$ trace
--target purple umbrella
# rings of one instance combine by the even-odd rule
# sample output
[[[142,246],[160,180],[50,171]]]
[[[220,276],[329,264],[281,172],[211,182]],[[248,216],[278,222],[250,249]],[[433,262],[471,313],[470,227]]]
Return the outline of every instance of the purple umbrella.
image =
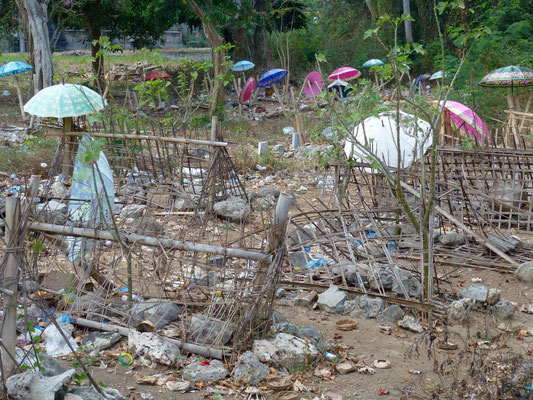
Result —
[[[280,81],[285,78],[285,77],[288,73],[288,71],[283,69],[273,69],[269,71],[268,71],[261,76],[258,83],[257,82],[257,87],[266,87],[272,85],[277,82]]]

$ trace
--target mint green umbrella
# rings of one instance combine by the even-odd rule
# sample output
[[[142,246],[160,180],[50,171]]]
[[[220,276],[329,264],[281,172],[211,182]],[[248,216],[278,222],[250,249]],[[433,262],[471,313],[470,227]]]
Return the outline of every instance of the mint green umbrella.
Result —
[[[381,60],[377,59],[370,59],[364,63],[362,67],[365,68],[369,68],[379,66],[385,65],[384,64]]]
[[[444,71],[440,70],[431,75],[432,76],[428,79],[431,80],[442,79],[445,75],[446,77],[448,76],[448,72],[444,73],[442,72]]]
[[[107,104],[106,100],[100,95],[94,91],[82,85],[68,84],[59,84],[44,88],[31,98],[24,106],[24,111],[32,115],[43,117],[53,117],[60,118],[75,117],[92,113],[102,110]]]

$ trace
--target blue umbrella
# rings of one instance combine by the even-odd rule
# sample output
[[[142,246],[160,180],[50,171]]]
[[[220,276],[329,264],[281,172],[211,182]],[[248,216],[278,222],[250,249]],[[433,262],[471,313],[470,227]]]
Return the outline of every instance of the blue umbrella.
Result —
[[[29,71],[33,69],[33,67],[26,63],[18,61],[14,61],[6,64],[1,67],[0,68],[0,77],[15,75]]]
[[[20,109],[22,117],[24,118],[23,101],[22,94],[20,88],[20,84],[17,75],[29,71],[33,69],[33,67],[26,63],[18,61],[14,61],[6,64],[0,67],[0,77],[9,76],[14,76],[15,78]]]
[[[243,60],[238,62],[233,66],[232,70],[235,71],[243,72],[247,70],[251,69],[255,67],[255,64],[251,62],[246,60]]]
[[[257,82],[257,87],[266,87],[272,85],[277,82],[280,81],[285,78],[285,77],[288,73],[288,71],[283,69],[273,69],[269,71],[268,71],[261,76],[258,83]]]

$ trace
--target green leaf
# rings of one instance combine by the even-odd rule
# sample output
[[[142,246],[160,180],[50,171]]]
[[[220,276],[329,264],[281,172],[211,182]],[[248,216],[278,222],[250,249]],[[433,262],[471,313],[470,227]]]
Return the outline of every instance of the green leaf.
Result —
[[[376,29],[372,29],[365,31],[364,35],[364,39],[366,39],[375,35],[377,35],[379,28],[374,28]]]
[[[415,19],[410,15],[412,14],[402,14],[401,17],[401,21],[415,21]]]
[[[422,45],[418,43],[413,43],[413,47],[414,51],[420,54],[425,54],[426,52]]]
[[[323,54],[321,53],[317,53],[319,54],[315,54],[315,55],[317,62],[321,63],[326,62],[327,62],[326,56]]]
[[[37,336],[33,336],[32,339],[32,344],[35,344],[41,341],[41,336],[39,335],[35,335]]]
[[[439,2],[436,6],[436,7],[438,11],[439,15],[443,14],[444,10],[447,8],[448,4],[448,2],[446,1],[444,2]]]
[[[34,253],[38,254],[44,250],[44,245],[38,240],[37,239],[34,245]]]

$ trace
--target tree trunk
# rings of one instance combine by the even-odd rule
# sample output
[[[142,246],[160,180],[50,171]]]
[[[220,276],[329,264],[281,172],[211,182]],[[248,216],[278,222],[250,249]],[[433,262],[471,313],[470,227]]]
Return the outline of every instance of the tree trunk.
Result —
[[[51,85],[54,72],[49,36],[46,12],[47,0],[39,2],[38,0],[16,0],[17,5],[23,17],[30,44],[31,54],[31,61],[34,67],[34,89],[35,93],[40,90]]]
[[[225,50],[219,48],[224,45],[224,40],[217,30],[213,22],[207,18],[205,13],[198,5],[195,0],[188,0],[189,3],[202,22],[204,30],[210,43],[212,53],[214,68],[214,77],[215,75],[214,83],[213,98],[210,107],[210,116],[212,117],[215,113],[216,109],[219,104],[223,104],[224,100],[224,86],[221,79],[216,79],[216,77],[224,73],[225,69],[223,63],[225,55]]]
[[[95,22],[91,17],[87,17],[88,35],[91,46],[92,66],[94,81],[94,86],[96,90],[103,94],[105,89],[105,81],[103,77],[104,71],[104,55],[102,54],[98,55],[98,53],[101,49],[100,41],[101,35],[101,29]]]
[[[266,24],[267,14],[267,9],[268,5],[266,0],[256,0],[255,5],[255,11],[257,12],[259,20],[257,21],[253,36],[252,35],[251,52],[254,63],[265,70],[269,69],[271,62],[271,57],[270,50],[268,45]]]
[[[405,27],[406,42],[413,42],[412,28],[412,24],[411,21],[407,20],[405,22],[404,20]],[[403,0],[403,13],[406,14],[411,15],[410,6],[410,0]]]

